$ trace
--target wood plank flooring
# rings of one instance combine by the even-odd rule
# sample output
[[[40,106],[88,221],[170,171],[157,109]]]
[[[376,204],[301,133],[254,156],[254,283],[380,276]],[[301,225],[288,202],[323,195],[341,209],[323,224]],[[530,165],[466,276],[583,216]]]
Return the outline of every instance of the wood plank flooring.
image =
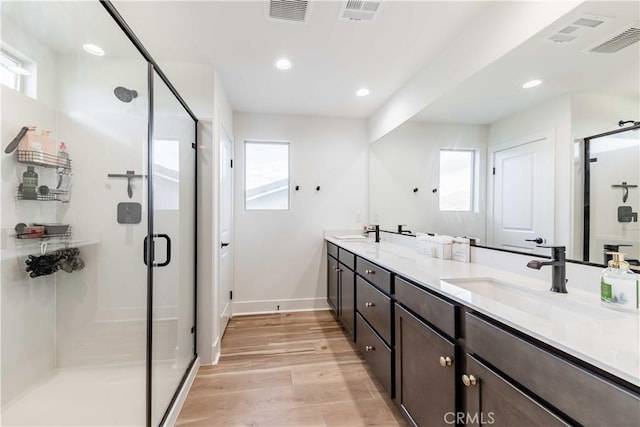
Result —
[[[177,422],[178,426],[200,427],[219,426],[305,426],[406,426],[404,420],[357,352],[330,311],[316,311],[236,317],[230,321],[222,341],[222,354],[218,365],[201,367],[199,371]]]

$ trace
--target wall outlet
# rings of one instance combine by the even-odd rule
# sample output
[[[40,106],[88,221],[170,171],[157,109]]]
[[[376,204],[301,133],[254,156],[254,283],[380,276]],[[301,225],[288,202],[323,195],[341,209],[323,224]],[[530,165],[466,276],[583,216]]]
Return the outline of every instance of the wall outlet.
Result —
[[[357,213],[355,219],[356,223],[360,223],[362,222],[361,215],[360,213]]]

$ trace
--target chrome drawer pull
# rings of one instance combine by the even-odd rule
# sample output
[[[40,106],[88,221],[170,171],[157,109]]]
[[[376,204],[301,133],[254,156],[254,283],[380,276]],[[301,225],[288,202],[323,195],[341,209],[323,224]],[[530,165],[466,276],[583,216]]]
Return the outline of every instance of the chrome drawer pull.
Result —
[[[370,275],[376,274],[375,273],[375,271],[370,269],[365,269],[365,274]]]
[[[475,376],[471,375],[467,375],[465,373],[462,377],[463,384],[468,387],[470,386],[474,386],[477,384],[477,380]]]
[[[453,362],[451,358],[448,356],[442,356],[439,358],[439,362],[442,367],[444,367],[451,366]]]
[[[375,304],[370,302],[366,302],[365,305],[365,307],[370,308],[372,308],[376,305]]]
[[[365,346],[365,351],[369,352],[371,351],[375,351],[375,347],[368,345]]]

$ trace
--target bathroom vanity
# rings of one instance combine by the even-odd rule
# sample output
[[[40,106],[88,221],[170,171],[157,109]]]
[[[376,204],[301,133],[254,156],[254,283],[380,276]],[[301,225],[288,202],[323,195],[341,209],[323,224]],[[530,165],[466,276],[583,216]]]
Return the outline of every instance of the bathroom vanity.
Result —
[[[569,288],[569,294],[550,293],[548,283],[478,264],[428,258],[407,247],[386,242],[340,240],[327,235],[328,297],[330,304],[347,329],[365,360],[410,423],[421,426],[448,425],[591,425],[630,426],[640,424],[640,318],[638,314],[613,311],[600,306],[597,294]]]

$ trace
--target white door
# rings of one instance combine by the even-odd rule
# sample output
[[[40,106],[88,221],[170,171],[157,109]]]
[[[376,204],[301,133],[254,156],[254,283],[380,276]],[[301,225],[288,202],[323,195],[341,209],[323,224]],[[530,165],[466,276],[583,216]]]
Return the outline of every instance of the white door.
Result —
[[[555,163],[554,159],[555,141],[551,134],[541,134],[516,141],[490,150],[490,157],[492,164],[489,170],[493,181],[493,191],[492,214],[489,219],[491,245],[502,248],[544,254],[549,253],[548,249],[535,248],[537,244],[554,244],[554,189]]]
[[[220,240],[219,264],[220,268],[219,275],[220,284],[219,289],[219,299],[220,327],[219,336],[222,336],[232,312],[231,307],[231,302],[233,286],[233,253],[232,230],[233,219],[232,211],[233,200],[232,197],[233,182],[232,163],[232,155],[233,149],[231,140],[223,128],[220,144]]]

